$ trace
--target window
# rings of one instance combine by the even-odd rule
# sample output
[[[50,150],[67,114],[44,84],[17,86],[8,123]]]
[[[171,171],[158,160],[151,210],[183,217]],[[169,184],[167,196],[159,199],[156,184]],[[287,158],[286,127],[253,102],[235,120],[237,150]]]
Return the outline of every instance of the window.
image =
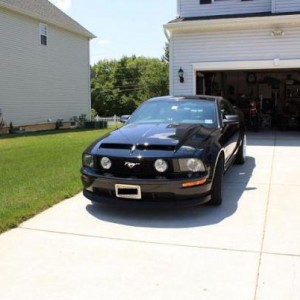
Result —
[[[200,124],[206,127],[213,128],[217,127],[217,122],[215,102],[207,100],[192,100],[187,99],[182,101],[163,100],[144,103],[130,118],[129,123],[133,124],[140,123],[164,123],[176,125],[183,124]]]
[[[41,45],[47,45],[47,25],[45,24],[40,23],[39,27],[39,31],[40,37]]]
[[[200,4],[211,4],[212,2],[212,0],[200,0]]]
[[[216,2],[229,1],[227,0],[200,0],[200,4],[210,4]],[[253,1],[251,0],[240,0],[243,1]]]

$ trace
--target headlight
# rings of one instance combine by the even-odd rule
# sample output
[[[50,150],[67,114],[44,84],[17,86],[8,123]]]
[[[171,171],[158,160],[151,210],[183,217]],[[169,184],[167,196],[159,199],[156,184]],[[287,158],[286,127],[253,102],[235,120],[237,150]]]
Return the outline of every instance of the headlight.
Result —
[[[155,161],[154,166],[156,170],[157,171],[161,173],[165,172],[167,170],[168,166],[167,162],[166,161],[162,159],[159,159]]]
[[[200,159],[196,159],[193,158],[189,159],[179,159],[180,171],[187,172],[187,171],[196,172],[203,172],[205,171],[205,167],[203,163]]]
[[[111,160],[107,157],[102,157],[101,161],[100,162],[103,169],[107,170],[111,168],[112,164]]]
[[[93,155],[89,154],[84,154],[83,157],[83,165],[92,168],[94,167],[94,162]]]

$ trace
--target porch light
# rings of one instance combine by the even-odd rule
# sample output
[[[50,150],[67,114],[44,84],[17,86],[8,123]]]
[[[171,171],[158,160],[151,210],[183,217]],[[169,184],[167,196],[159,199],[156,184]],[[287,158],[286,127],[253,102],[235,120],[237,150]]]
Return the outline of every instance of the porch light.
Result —
[[[181,67],[178,71],[178,75],[180,80],[180,83],[183,83],[184,81],[184,72]]]

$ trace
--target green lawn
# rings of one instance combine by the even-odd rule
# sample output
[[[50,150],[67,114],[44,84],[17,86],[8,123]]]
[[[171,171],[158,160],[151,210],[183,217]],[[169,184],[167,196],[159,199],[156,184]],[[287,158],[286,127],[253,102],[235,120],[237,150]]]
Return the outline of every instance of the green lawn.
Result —
[[[82,189],[80,178],[81,155],[84,149],[94,140],[112,129],[107,130],[100,130],[62,131],[43,133],[0,137],[0,232],[16,226],[25,220],[66,198],[72,196],[77,193]]]

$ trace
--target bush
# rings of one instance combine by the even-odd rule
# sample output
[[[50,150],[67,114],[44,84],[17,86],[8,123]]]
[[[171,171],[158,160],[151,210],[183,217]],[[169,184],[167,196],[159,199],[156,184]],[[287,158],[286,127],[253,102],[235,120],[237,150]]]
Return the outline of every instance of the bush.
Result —
[[[63,119],[58,119],[55,124],[55,129],[57,130],[62,127],[63,127]]]
[[[86,116],[86,114],[81,114],[79,117],[79,127],[82,128],[85,126],[85,123],[87,119]]]
[[[108,127],[108,122],[106,121],[86,121],[85,123],[85,127],[88,128],[92,129],[93,128],[99,129],[103,129]]]
[[[13,124],[14,123],[10,122],[9,127],[9,134],[11,134],[15,133],[15,128],[14,130]]]
[[[93,108],[91,110],[91,120],[93,121],[97,115],[97,111]]]

